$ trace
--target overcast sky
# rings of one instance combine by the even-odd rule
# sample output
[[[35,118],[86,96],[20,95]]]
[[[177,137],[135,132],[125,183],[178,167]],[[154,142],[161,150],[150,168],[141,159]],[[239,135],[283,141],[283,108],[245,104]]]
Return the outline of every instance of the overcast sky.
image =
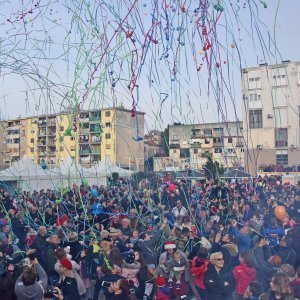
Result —
[[[141,62],[132,61],[131,56],[134,45],[119,35],[118,40],[114,40],[105,54],[105,49],[114,33],[113,27],[129,12],[132,1],[114,1],[115,7],[93,5],[93,2],[80,6],[84,1],[63,1],[59,3],[49,1],[48,5],[36,8],[30,14],[30,7],[22,7],[19,0],[0,2],[2,7],[0,15],[0,111],[2,119],[33,115],[41,113],[57,112],[76,102],[82,102],[84,108],[99,108],[122,104],[127,108],[132,109],[132,97],[126,87],[132,78],[131,68]],[[152,128],[161,129],[172,122],[193,123],[241,119],[241,67],[251,67],[263,62],[274,63],[284,60],[300,61],[300,20],[299,16],[300,0],[266,0],[268,7],[264,9],[260,1],[249,0],[251,4],[243,8],[243,1],[230,1],[235,4],[231,7],[228,2],[215,28],[217,45],[214,49],[213,64],[205,63],[199,73],[194,66],[193,52],[198,52],[200,62],[203,56],[201,43],[192,33],[193,23],[186,19],[174,16],[170,23],[174,28],[174,41],[178,40],[175,35],[182,30],[181,43],[177,58],[177,74],[175,79],[171,75],[177,48],[176,44],[172,44],[167,58],[163,56],[163,41],[158,40],[157,49],[153,43],[144,49],[149,51],[143,67],[134,71],[142,71],[133,94],[138,109],[146,112],[146,132]],[[143,40],[142,27],[149,28],[152,20],[151,14],[153,7],[146,1],[139,1],[137,9],[131,13],[126,29],[134,28],[138,55],[144,52],[139,43]],[[91,74],[101,59],[103,64],[97,69],[91,86],[86,86]],[[26,12],[22,20],[15,22],[17,14],[22,10]],[[197,1],[189,0],[191,12]],[[234,13],[238,13],[239,25],[235,18]],[[236,3],[240,3],[241,8],[237,8]],[[108,4],[113,1],[102,1]],[[258,14],[254,6],[258,6]]]

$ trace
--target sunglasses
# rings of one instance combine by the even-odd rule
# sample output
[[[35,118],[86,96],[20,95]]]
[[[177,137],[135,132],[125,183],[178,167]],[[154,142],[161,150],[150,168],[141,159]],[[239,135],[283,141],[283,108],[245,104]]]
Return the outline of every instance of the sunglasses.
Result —
[[[224,258],[216,258],[218,259],[214,259],[217,261],[224,261]]]

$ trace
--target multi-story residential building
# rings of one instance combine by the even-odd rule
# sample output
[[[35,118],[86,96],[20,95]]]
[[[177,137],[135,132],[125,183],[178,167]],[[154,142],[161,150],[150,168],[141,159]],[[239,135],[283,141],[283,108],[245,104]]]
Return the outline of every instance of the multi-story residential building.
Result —
[[[6,121],[1,122],[0,137],[0,143],[6,145],[7,150],[2,149],[3,155],[1,156],[7,167],[13,162],[18,160],[26,155],[40,165],[44,160],[49,167],[57,165],[64,160],[71,157],[84,166],[89,167],[96,162],[102,159],[109,159],[113,162],[124,168],[143,170],[144,166],[144,144],[143,140],[137,141],[137,136],[143,137],[144,133],[144,113],[138,112],[136,117],[131,117],[131,111],[121,107],[107,109],[83,111],[77,116],[71,113],[63,113],[37,116]],[[74,123],[77,128],[74,128]]]
[[[157,130],[152,130],[147,134],[145,135],[144,139],[144,143],[145,151],[144,149],[146,159],[151,157],[158,156],[164,156],[165,154],[162,145],[162,132]]]
[[[225,168],[237,168],[244,167],[244,146],[242,122],[239,121],[235,122],[218,123],[196,124],[187,125],[175,124],[169,127],[169,157],[165,158],[155,159],[154,166],[156,171],[171,166],[183,169],[188,166],[194,169],[201,169],[205,163],[207,153],[211,154],[214,160],[219,161]]]
[[[291,166],[300,164],[300,152],[299,148],[300,136],[299,118],[300,108],[300,62],[283,61],[281,64],[272,65],[262,64],[257,67],[243,69],[243,124],[245,140],[245,149],[247,149],[245,159],[246,170],[253,174],[257,174],[258,168],[262,165],[287,165]]]

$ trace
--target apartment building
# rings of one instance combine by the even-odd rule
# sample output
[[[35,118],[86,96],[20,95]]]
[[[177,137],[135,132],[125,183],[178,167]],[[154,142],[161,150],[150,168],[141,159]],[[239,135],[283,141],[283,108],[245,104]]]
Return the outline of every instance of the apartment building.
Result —
[[[206,154],[208,153],[212,155],[213,159],[221,163],[224,167],[233,168],[237,168],[244,167],[244,144],[242,122],[235,122],[218,123],[196,124],[187,125],[181,124],[175,124],[169,127],[169,157],[165,158],[159,158],[155,159],[154,166],[155,170],[163,169],[166,167],[177,167],[183,170],[187,165],[194,169],[201,169],[206,161]]]
[[[133,118],[130,110],[121,107],[96,110],[82,111],[79,115],[75,116],[71,113],[61,113],[54,115],[44,115],[5,121],[1,122],[0,137],[0,144],[6,145],[2,148],[1,157],[5,166],[10,166],[12,162],[16,161],[25,156],[25,155],[40,165],[44,160],[49,167],[55,166],[69,157],[71,157],[84,166],[89,167],[96,162],[102,159],[109,159],[113,162],[124,168],[136,169],[143,170],[144,162],[144,140],[136,141],[137,135],[142,137],[144,133],[144,113],[137,112],[137,116]]]
[[[291,166],[300,164],[300,152],[299,148],[300,136],[299,122],[300,104],[300,62],[283,61],[281,64],[272,65],[262,64],[256,67],[243,69],[243,124],[245,139],[245,146],[247,150],[247,155],[245,159],[246,170],[254,175],[256,174],[259,167],[263,165],[287,165]]]

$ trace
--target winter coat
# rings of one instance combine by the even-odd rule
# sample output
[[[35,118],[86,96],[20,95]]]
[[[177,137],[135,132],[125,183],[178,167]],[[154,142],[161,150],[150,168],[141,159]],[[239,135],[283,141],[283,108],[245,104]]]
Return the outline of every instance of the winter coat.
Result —
[[[239,252],[248,251],[250,250],[252,241],[251,240],[250,234],[241,234],[238,229],[239,228],[233,227],[231,233],[235,236],[236,236],[238,242],[237,243],[238,248]]]
[[[68,300],[80,300],[81,298],[78,292],[78,288],[77,283],[75,278],[65,277],[63,282],[61,283],[60,287],[62,291],[63,295],[63,299]]]
[[[204,276],[204,284],[208,294],[207,299],[208,300],[232,300],[233,298],[233,293],[235,289],[236,284],[232,272],[228,271],[228,269],[226,269],[222,268],[219,273],[216,270],[214,265],[210,264],[208,267],[206,272]],[[227,286],[224,285],[225,282],[229,282]]]
[[[103,290],[103,294],[105,295],[105,299],[108,300],[112,300],[113,298],[113,294],[109,293],[108,288],[104,286],[102,286],[103,281],[110,282],[116,282],[120,279],[122,279],[124,278],[116,274],[108,274],[110,275],[105,275],[100,279],[99,283]]]
[[[170,297],[170,289],[167,287],[160,287],[162,288],[158,288],[155,294],[155,299],[158,300],[168,300],[172,299]]]
[[[233,270],[233,274],[236,281],[236,291],[238,295],[243,296],[245,291],[248,286],[250,282],[254,281],[256,278],[256,271],[254,267],[248,267],[245,262],[243,262],[238,266],[236,266]]]
[[[35,256],[37,257],[38,261],[41,261],[42,257],[42,253],[46,248],[48,245],[46,238],[48,237],[37,234],[37,235],[33,242],[31,246],[31,249],[36,249]]]
[[[80,253],[83,248],[83,246],[76,240],[77,241],[72,241],[63,243],[63,247],[65,247],[69,246],[70,248],[70,255],[72,256],[72,260],[78,262],[80,258]]]
[[[259,298],[259,300],[274,300],[279,299],[275,297],[274,293],[270,290],[266,291],[268,292],[262,294]],[[294,295],[288,295],[283,297],[279,300],[293,300],[295,299]]]
[[[224,259],[224,267],[228,269],[228,270],[232,270],[235,266],[239,265],[239,261],[238,250],[237,245],[236,245],[232,243],[227,243],[222,245],[221,243],[215,243],[215,241],[212,245],[211,253],[220,252],[222,252]]]
[[[19,300],[39,300],[43,299],[43,296],[47,286],[47,283],[48,279],[46,274],[42,267],[41,268],[40,264],[35,265],[35,266],[39,280],[32,284],[25,287],[22,281],[22,275],[20,275],[16,282],[15,287],[15,294],[17,295],[18,299]]]
[[[278,227],[273,227],[275,228],[266,228],[264,231],[264,236],[269,239],[270,244],[269,242],[270,247],[274,247],[279,244],[279,238],[283,237],[285,234],[285,233],[283,229]]]
[[[281,257],[282,261],[282,264],[289,264],[295,267],[297,262],[297,255],[295,251],[292,248],[279,246],[274,249],[275,250],[275,254]]]
[[[135,262],[130,264],[125,262],[122,266],[121,271],[121,276],[127,279],[127,280],[131,279],[134,283],[135,288],[136,287],[139,287],[139,282],[137,278],[137,274],[138,274],[140,268],[140,264],[139,262]]]
[[[297,296],[300,300],[300,279],[295,279],[291,284],[292,287],[296,298]]]
[[[194,282],[196,286],[202,289],[205,289],[204,282],[204,276],[208,266],[210,262],[209,260],[202,260],[197,258],[199,257],[195,257],[192,261],[191,266],[191,272],[194,277]]]
[[[78,273],[79,270],[80,272],[80,267],[75,261],[71,260],[72,265],[72,269],[74,276],[78,289],[79,296],[80,295],[82,295],[86,293],[86,289],[84,284]],[[59,262],[57,262],[54,267],[55,271],[59,274]]]
[[[153,264],[157,265],[157,255],[155,251],[155,247],[161,236],[162,232],[162,230],[157,230],[156,234],[149,240],[141,240],[141,238],[138,242],[138,247],[147,265]]]

